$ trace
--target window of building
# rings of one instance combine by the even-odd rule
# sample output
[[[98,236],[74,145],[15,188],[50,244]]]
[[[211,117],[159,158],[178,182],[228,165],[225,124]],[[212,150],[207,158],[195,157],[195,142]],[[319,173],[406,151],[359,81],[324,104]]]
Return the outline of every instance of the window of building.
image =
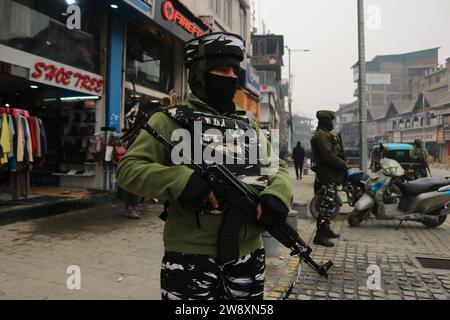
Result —
[[[253,42],[253,56],[261,56],[265,55],[265,40],[263,39],[255,39]]]
[[[88,71],[100,74],[100,27],[99,18],[101,14],[97,7],[87,0],[78,0],[78,5],[83,8],[81,23],[81,30],[67,30],[67,16],[62,15],[67,9],[67,2],[62,0],[36,1],[0,0],[0,43],[7,46]]]
[[[221,14],[221,10],[222,6],[221,4],[222,0],[216,0],[215,9],[216,13],[220,18]]]
[[[167,93],[173,88],[174,78],[174,73],[173,60],[174,62],[173,50],[170,46],[160,41],[151,34],[135,25],[128,26],[127,41],[127,56],[126,71],[127,81],[133,81],[137,84],[142,86],[162,92]]]
[[[242,6],[240,6],[239,14],[240,18],[240,35],[245,39],[247,39],[247,16],[245,8]]]
[[[224,2],[223,19],[226,24],[231,27],[230,13],[231,7],[231,0],[225,0]]]
[[[275,39],[267,39],[266,48],[266,54],[270,54],[270,55],[278,53],[277,52],[277,40]]]

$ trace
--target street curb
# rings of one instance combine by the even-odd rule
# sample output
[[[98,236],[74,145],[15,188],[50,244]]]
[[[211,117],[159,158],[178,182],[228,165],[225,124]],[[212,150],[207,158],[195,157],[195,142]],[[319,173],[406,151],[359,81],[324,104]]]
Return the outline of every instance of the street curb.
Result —
[[[103,193],[89,196],[89,197],[79,199],[67,198],[60,199],[26,205],[19,205],[15,207],[11,207],[0,209],[0,226],[18,222],[41,218],[66,213],[77,210],[85,209],[104,205],[111,202],[116,198],[115,194],[109,194]]]

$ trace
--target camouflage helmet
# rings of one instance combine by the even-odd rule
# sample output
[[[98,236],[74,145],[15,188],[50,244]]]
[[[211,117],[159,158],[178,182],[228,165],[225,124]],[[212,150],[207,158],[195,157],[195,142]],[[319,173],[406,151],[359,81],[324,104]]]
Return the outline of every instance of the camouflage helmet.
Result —
[[[335,112],[331,111],[323,110],[317,112],[316,116],[319,121],[326,120],[334,120],[335,118]]]
[[[236,34],[224,32],[216,32],[214,33],[206,34],[200,37],[192,39],[185,44],[185,64],[188,69],[194,61],[210,57],[220,57],[227,56],[234,57],[239,60],[239,62],[243,61],[244,57],[245,46],[243,38]]]

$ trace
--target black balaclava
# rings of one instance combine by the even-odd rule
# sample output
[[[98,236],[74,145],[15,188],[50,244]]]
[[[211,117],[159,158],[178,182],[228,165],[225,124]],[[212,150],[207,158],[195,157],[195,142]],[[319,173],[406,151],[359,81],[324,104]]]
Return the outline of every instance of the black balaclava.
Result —
[[[209,57],[194,62],[189,69],[189,85],[194,95],[218,111],[220,114],[231,113],[235,111],[235,106],[233,99],[238,87],[238,78],[226,77],[210,74],[210,71],[224,67],[232,67],[238,69],[239,71],[240,65],[238,58],[222,56],[223,57]]]
[[[334,125],[333,120],[335,119],[329,118],[321,118],[319,121],[319,127],[323,128],[328,131],[330,132],[334,129]]]

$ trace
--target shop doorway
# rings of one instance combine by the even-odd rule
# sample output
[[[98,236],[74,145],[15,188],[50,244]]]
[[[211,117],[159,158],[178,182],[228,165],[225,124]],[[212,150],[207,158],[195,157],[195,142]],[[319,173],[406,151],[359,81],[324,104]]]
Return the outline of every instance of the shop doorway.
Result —
[[[7,119],[12,122],[15,133],[19,129],[12,117],[18,112],[23,112],[28,122],[28,131],[22,128],[25,135],[25,140],[31,140],[31,148],[27,149],[28,143],[24,148],[26,157],[18,159],[19,151],[19,140],[16,133],[15,139],[10,139],[11,148],[14,154],[0,165],[0,201],[31,199],[44,196],[79,197],[89,193],[83,182],[76,182],[95,178],[97,164],[88,151],[88,145],[90,137],[95,134],[97,120],[96,115],[96,108],[98,97],[88,96],[74,92],[33,82],[20,75],[21,71],[19,67],[16,72],[0,73],[0,106]],[[23,169],[22,174],[15,180],[15,169]]]

